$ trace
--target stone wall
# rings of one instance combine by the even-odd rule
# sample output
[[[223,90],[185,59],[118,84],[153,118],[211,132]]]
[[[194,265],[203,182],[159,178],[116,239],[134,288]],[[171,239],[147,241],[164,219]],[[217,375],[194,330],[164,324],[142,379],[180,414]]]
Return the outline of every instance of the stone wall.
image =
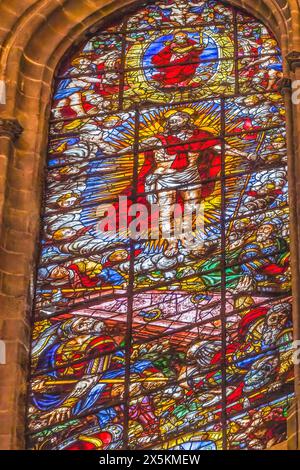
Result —
[[[25,408],[29,359],[30,323],[35,266],[39,234],[39,227],[48,124],[49,108],[53,75],[59,61],[71,45],[81,40],[86,31],[100,26],[109,14],[120,14],[121,9],[130,7],[134,0],[3,0],[0,6],[0,40],[1,44],[0,67],[0,80],[5,81],[7,92],[7,103],[0,106],[0,329],[0,338],[6,342],[6,365],[0,365],[0,449],[21,449],[25,447]],[[283,51],[285,78],[283,85],[287,102],[288,122],[289,173],[291,209],[292,255],[295,339],[299,339],[300,307],[298,288],[300,263],[299,257],[300,237],[300,168],[300,105],[291,105],[291,80],[300,78],[300,0],[232,0],[233,4],[244,8],[267,24],[277,36]],[[299,430],[293,427],[293,446],[297,445]],[[299,372],[296,368],[296,389],[299,389]]]

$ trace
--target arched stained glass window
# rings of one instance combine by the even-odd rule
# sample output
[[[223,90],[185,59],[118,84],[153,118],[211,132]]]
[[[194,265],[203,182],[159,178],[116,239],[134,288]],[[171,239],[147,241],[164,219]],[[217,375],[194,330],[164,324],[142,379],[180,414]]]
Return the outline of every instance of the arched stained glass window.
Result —
[[[287,410],[293,394],[291,313],[285,123],[284,106],[279,87],[282,71],[280,50],[274,37],[260,21],[229,5],[215,0],[165,0],[146,3],[91,36],[69,53],[60,67],[55,79],[49,136],[49,151],[34,318],[28,436],[30,449],[264,449],[285,439]],[[182,235],[178,236],[174,206],[181,216]]]

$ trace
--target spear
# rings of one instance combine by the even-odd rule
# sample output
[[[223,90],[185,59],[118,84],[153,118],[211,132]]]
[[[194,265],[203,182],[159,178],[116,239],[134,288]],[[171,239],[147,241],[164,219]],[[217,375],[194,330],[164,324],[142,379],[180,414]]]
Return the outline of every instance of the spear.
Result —
[[[146,378],[142,378],[134,380],[132,383],[154,382],[168,382],[169,380],[168,378],[156,377],[148,377]],[[74,379],[69,379],[71,380],[57,380],[45,382],[46,387],[47,386],[58,385],[69,385],[78,383],[78,380]],[[102,383],[105,384],[123,384],[125,383],[125,379],[101,379],[97,382],[100,384]]]
[[[245,183],[241,192],[240,193],[238,201],[236,207],[235,211],[231,219],[228,229],[227,235],[229,234],[232,228],[235,218],[237,215],[240,208],[241,203],[245,192],[252,175],[254,174],[250,173],[247,177]],[[261,137],[256,149],[255,153],[259,153],[258,152],[260,149],[264,140],[264,133],[265,135],[264,131],[261,135]]]

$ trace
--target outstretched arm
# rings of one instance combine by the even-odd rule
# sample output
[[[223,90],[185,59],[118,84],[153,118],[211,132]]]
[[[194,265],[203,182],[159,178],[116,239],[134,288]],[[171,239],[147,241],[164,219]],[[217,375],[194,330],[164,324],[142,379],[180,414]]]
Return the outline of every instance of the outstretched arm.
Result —
[[[242,157],[252,161],[257,159],[256,155],[252,152],[248,153],[231,147],[230,145],[226,144],[225,145],[225,150],[227,154],[228,155],[232,155]],[[214,146],[214,149],[218,151],[219,152],[221,152],[221,146],[222,145],[218,144]]]
[[[93,376],[88,376],[84,377],[78,382],[76,384],[73,390],[68,395],[61,405],[53,410],[45,414],[43,418],[49,418],[49,424],[56,423],[70,418],[72,413],[72,409],[81,397],[85,396],[90,389],[98,382],[99,378],[96,374]],[[37,391],[42,390],[47,386],[52,387],[51,383],[51,379],[47,377],[42,380],[37,380],[33,385],[33,390]]]
[[[146,150],[148,148],[154,147],[159,145],[161,144],[160,140],[155,137],[151,137],[146,139],[145,139],[140,142],[139,143],[139,150],[142,151]],[[119,151],[118,152],[119,155],[122,155],[130,153],[134,151],[134,149],[133,145],[122,149]]]

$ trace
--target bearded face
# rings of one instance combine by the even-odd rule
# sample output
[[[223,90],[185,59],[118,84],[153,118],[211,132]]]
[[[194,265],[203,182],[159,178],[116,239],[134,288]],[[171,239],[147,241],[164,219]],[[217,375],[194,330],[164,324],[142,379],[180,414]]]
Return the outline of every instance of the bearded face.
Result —
[[[87,334],[91,335],[96,334],[100,334],[103,332],[104,326],[103,322],[101,321],[90,318],[81,318],[76,322],[74,323],[73,327],[73,331],[74,333],[82,335]]]
[[[90,61],[85,59],[82,59],[79,63],[75,62],[73,65],[75,69],[77,69],[81,72],[88,72],[90,67]]]
[[[268,315],[266,320],[267,324],[268,327],[275,328],[282,327],[285,323],[287,319],[287,317],[286,313],[282,312],[273,312]]]
[[[279,358],[272,356],[274,357],[265,357],[254,362],[251,367],[249,371],[245,376],[245,381],[244,392],[250,392],[254,390],[257,390],[266,385],[271,383],[274,378],[279,362]]]
[[[271,345],[276,343],[278,335],[282,330],[285,324],[287,319],[287,315],[283,312],[271,312],[266,318],[265,324],[262,331],[262,339],[266,345]]]
[[[187,43],[188,39],[188,37],[184,34],[178,34],[174,36],[174,39],[176,43],[182,46],[183,45]]]
[[[264,225],[260,227],[257,232],[257,236],[256,238],[258,242],[263,242],[268,241],[273,231],[273,227],[270,225]]]
[[[181,113],[177,113],[173,115],[168,119],[167,126],[170,131],[175,132],[182,130],[189,126],[190,122],[190,119],[188,115],[180,114]]]

